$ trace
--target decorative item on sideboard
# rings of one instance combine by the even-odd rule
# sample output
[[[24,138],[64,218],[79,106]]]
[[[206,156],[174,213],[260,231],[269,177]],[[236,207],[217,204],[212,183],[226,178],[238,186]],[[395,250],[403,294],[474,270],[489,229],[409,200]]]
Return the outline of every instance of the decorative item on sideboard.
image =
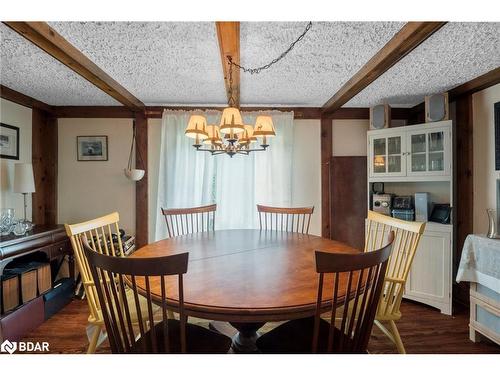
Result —
[[[34,179],[33,168],[31,163],[16,163],[14,171],[14,184],[13,188],[14,192],[23,194],[24,202],[24,217],[23,221],[19,221],[15,228],[14,233],[17,235],[24,235],[25,233],[33,228],[33,223],[27,219],[27,195],[35,192],[35,186]]]

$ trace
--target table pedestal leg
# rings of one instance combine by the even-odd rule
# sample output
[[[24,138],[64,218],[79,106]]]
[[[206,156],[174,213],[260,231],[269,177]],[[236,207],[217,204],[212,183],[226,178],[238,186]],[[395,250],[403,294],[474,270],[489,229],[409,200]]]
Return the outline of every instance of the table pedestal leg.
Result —
[[[260,336],[257,331],[266,323],[234,323],[216,322],[214,321],[209,324],[210,328],[221,333],[231,337],[233,341],[231,348],[236,353],[258,353],[258,350],[255,344],[256,340]]]
[[[257,353],[258,351],[255,343],[259,336],[260,336],[257,331],[266,323],[229,323],[238,330],[237,334],[233,336],[233,340],[232,347],[233,351],[237,353]]]

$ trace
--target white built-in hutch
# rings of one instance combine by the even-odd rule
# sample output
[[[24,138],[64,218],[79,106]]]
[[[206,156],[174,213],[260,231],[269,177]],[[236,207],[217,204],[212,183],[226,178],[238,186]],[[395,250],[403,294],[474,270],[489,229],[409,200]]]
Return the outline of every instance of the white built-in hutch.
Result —
[[[374,182],[384,182],[385,193],[391,193],[399,196],[412,195],[417,192],[428,192],[432,203],[447,203],[453,206],[453,192],[452,121],[437,122],[368,131],[367,137],[368,157],[368,207],[372,208],[372,186]],[[423,236],[418,247],[406,286],[404,297],[438,308],[445,314],[452,314],[452,285],[453,211],[450,225],[428,222]]]

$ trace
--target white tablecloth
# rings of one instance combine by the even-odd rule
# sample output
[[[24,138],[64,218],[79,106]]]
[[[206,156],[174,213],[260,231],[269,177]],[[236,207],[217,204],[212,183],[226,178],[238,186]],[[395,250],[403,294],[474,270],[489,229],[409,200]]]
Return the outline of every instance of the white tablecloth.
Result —
[[[462,253],[456,280],[457,282],[464,281],[469,281],[478,283],[487,287],[500,294],[500,239],[490,239],[483,235],[469,235],[465,240]]]

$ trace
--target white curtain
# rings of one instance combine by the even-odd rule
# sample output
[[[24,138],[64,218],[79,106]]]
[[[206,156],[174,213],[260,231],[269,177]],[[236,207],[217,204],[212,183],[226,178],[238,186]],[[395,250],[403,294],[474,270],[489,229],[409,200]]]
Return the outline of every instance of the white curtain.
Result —
[[[213,156],[207,152],[197,152],[192,145],[194,141],[183,134],[191,112],[181,111],[164,111],[162,118],[161,145],[159,158],[158,195],[156,202],[156,213],[160,212],[161,207],[167,208],[188,207],[217,203],[216,229],[257,228],[258,218],[256,211],[256,204],[283,206],[290,206],[292,193],[293,112],[279,112],[245,113],[243,117],[245,123],[253,124],[258,115],[265,114],[272,116],[277,136],[269,139],[269,149],[264,152],[255,152],[248,155],[236,155],[232,158],[224,154]],[[166,238],[166,228],[164,220],[156,220],[155,240]],[[218,123],[221,113],[217,111],[206,111],[205,115],[209,124]]]

